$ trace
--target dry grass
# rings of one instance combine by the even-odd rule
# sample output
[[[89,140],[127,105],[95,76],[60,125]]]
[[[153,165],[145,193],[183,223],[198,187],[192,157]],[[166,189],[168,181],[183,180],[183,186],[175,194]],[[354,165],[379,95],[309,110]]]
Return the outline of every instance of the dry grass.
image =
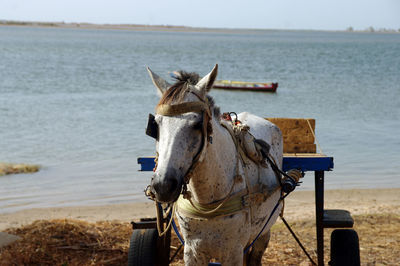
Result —
[[[130,223],[112,222],[104,222],[90,223],[74,220],[54,220],[48,221],[44,220],[35,222],[25,227],[14,229],[8,229],[7,232],[22,237],[22,240],[0,250],[0,265],[126,265],[127,257],[131,227]],[[361,261],[362,265],[400,265],[400,216],[396,214],[388,214],[386,215],[369,215],[355,216],[355,230],[359,233],[360,243]],[[273,231],[269,247],[263,258],[263,265],[309,265],[307,259],[282,223],[273,227]],[[295,231],[301,239],[306,247],[315,259],[315,226],[312,220],[291,222]],[[329,262],[329,237],[331,230],[325,230],[325,262]],[[171,265],[182,265],[182,253]],[[172,245],[178,246],[176,237],[174,237]]]
[[[5,175],[11,174],[26,173],[31,173],[39,171],[40,167],[41,166],[35,165],[21,164],[1,163],[0,164],[0,176]]]
[[[358,232],[360,243],[360,256],[362,265],[400,265],[400,216],[391,214],[389,215],[372,215],[354,216],[355,224],[354,229]],[[280,264],[284,262],[289,265],[298,265],[302,262],[307,265],[308,260],[283,224],[274,228],[269,247],[263,258],[263,264]],[[312,257],[316,262],[316,240],[315,223],[311,221],[298,221],[292,224],[293,228]],[[326,264],[329,262],[330,248],[330,236],[332,229],[326,229],[324,232],[324,244],[325,248],[324,253],[324,260]]]
[[[122,265],[126,264],[131,228],[128,223],[112,222],[106,222],[88,223],[83,221],[71,220],[40,220],[22,228],[6,230],[7,232],[22,237],[21,240],[1,250],[0,251],[0,265],[107,265]]]

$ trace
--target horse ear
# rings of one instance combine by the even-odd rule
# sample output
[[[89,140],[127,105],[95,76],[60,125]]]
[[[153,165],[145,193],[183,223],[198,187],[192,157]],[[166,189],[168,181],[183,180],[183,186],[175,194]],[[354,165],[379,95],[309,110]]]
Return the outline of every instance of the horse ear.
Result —
[[[161,96],[162,96],[165,91],[172,86],[167,82],[167,81],[163,79],[152,71],[148,66],[147,69],[147,70],[151,78],[153,83],[157,89],[158,94]]]
[[[196,85],[197,88],[205,95],[212,87],[217,76],[218,72],[218,64],[216,64],[211,72],[202,78]]]

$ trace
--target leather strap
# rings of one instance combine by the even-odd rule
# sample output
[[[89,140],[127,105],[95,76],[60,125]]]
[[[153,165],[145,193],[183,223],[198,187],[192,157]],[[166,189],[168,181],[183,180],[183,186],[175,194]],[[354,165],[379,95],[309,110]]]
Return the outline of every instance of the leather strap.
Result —
[[[170,104],[172,105],[165,104],[159,105],[156,109],[156,113],[160,115],[169,116],[173,116],[187,113],[192,112],[201,112],[206,110],[209,109],[205,102],[186,102],[185,103],[177,104]]]

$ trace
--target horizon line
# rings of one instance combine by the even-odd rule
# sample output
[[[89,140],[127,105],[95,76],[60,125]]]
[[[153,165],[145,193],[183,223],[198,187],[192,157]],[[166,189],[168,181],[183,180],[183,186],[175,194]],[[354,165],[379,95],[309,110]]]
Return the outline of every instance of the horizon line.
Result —
[[[375,29],[374,27],[370,26],[363,30],[354,29],[351,25],[345,29],[336,30],[330,29],[291,29],[287,28],[283,29],[271,28],[242,28],[220,27],[204,27],[180,25],[161,24],[145,24],[123,23],[103,23],[81,22],[50,21],[13,20],[0,19],[0,25],[7,26],[35,26],[69,28],[79,28],[102,29],[139,30],[179,31],[199,31],[210,32],[217,31],[215,32],[226,31],[309,31],[332,32],[356,32],[379,33],[400,33],[400,29],[380,28]]]

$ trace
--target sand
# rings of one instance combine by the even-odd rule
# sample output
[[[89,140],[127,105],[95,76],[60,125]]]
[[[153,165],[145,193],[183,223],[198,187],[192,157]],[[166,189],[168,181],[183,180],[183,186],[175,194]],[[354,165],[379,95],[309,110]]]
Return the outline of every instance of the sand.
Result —
[[[155,210],[154,203],[150,201],[148,202],[142,202],[118,204],[99,206],[88,206],[53,208],[41,208],[25,210],[11,213],[0,214],[0,231],[4,231],[6,228],[17,227],[29,224],[36,220],[64,219],[63,218],[83,220],[89,222],[117,220],[127,222],[144,217],[155,217]],[[393,189],[362,189],[340,190],[329,190],[325,191],[325,208],[332,209],[345,209],[349,211],[354,215],[367,214],[383,214],[387,213],[400,214],[400,188]],[[286,199],[285,206],[285,216],[288,221],[293,221],[315,217],[315,212],[314,191],[295,191]]]
[[[155,211],[153,202],[136,203],[101,206],[86,206],[74,207],[33,209],[4,214],[0,214],[0,231],[6,231],[0,233],[0,260],[4,265],[37,264],[61,265],[66,263],[70,265],[125,265],[128,258],[129,239],[132,229],[129,222],[144,217],[154,217]],[[355,220],[354,228],[360,237],[360,250],[362,265],[400,265],[400,251],[397,247],[400,242],[399,232],[400,228],[400,189],[384,189],[366,190],[355,189],[351,190],[335,190],[325,191],[325,208],[340,208],[350,210]],[[296,191],[286,200],[285,216],[315,260],[316,256],[315,249],[315,208],[313,191]],[[272,237],[267,251],[263,256],[263,265],[310,265],[300,248],[283,225],[279,218],[277,223],[272,229]],[[325,262],[329,262],[329,235],[333,229],[325,229]],[[170,265],[183,265],[182,250]],[[172,245],[176,247],[180,244],[173,233]]]

